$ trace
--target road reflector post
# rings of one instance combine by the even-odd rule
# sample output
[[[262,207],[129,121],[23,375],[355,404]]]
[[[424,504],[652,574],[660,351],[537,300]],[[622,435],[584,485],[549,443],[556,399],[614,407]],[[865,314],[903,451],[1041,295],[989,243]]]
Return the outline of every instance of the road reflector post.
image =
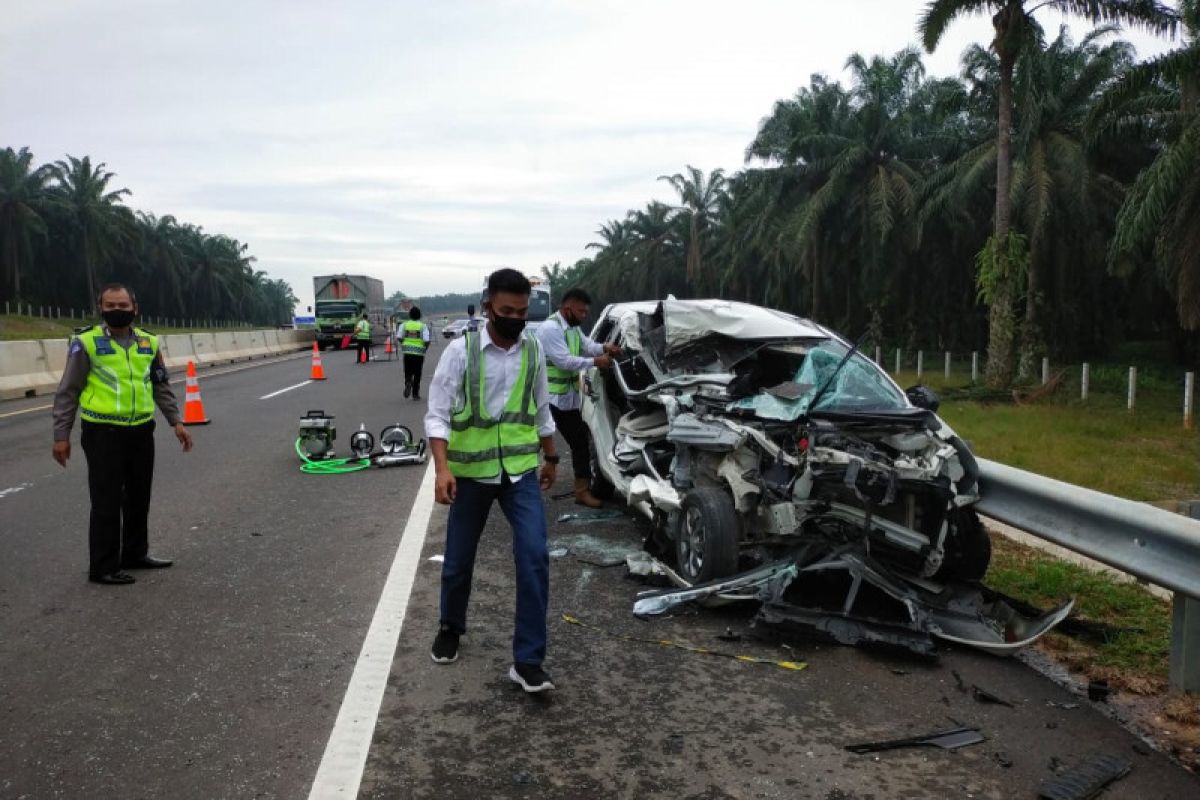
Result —
[[[1090,375],[1090,363],[1084,362],[1082,366],[1081,385],[1081,401],[1086,402],[1088,398]]]
[[[923,374],[923,350],[918,350],[917,355],[917,378],[919,382]]]
[[[971,364],[972,362],[971,371],[971,383],[978,383],[978,351],[972,351]]]
[[[1190,371],[1185,374],[1183,407],[1184,425],[1185,429],[1191,429],[1193,426],[1193,413],[1194,385],[1195,373]]]
[[[944,376],[946,381],[949,381],[951,374],[951,354],[948,350],[945,353]]]
[[[899,375],[901,367],[901,351],[898,347],[895,352],[895,367],[894,374]]]
[[[1042,385],[1046,385],[1049,381],[1049,361],[1048,357],[1043,357],[1042,362],[1042,372],[1041,381]]]
[[[1135,408],[1136,402],[1136,391],[1137,369],[1134,365],[1129,368],[1128,384],[1127,409],[1132,412]]]

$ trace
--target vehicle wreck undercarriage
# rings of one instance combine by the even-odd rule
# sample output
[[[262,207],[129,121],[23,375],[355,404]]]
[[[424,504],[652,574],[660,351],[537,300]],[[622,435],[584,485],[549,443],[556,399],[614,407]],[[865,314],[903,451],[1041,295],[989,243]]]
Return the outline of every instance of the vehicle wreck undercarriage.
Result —
[[[612,370],[591,370],[585,378],[584,416],[592,432],[596,453],[594,494],[620,497],[654,524],[646,548],[678,565],[668,572],[680,588],[640,597],[634,613],[653,614],[694,598],[752,599],[762,604],[757,619],[772,625],[799,628],[848,644],[887,644],[930,655],[936,638],[1007,654],[1031,642],[1068,616],[1070,601],[1042,617],[1028,617],[979,584],[991,557],[990,538],[972,507],[978,499],[978,468],[968,446],[937,415],[937,398],[922,386],[903,392],[884,371],[831,331],[791,315],[742,303],[666,300],[659,303],[620,304],[606,308],[592,338],[620,345],[625,353]]]

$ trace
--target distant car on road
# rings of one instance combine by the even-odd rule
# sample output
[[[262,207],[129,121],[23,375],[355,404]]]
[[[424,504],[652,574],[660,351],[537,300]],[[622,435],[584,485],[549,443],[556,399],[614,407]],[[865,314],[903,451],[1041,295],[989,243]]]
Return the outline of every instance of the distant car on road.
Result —
[[[443,338],[452,339],[462,335],[465,331],[470,320],[465,318],[453,320],[442,329]]]

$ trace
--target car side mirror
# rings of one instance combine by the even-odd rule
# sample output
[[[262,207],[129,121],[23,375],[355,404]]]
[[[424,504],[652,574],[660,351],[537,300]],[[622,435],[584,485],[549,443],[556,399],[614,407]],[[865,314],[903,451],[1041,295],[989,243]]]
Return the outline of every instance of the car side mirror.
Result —
[[[915,385],[907,389],[905,393],[909,401],[915,406],[936,413],[940,406],[940,399],[936,393],[928,387],[923,385]]]

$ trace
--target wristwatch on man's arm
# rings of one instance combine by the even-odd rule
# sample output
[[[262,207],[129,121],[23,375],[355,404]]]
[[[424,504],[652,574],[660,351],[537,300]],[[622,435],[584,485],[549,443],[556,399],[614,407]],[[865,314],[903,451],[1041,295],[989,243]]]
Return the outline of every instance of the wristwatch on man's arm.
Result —
[[[547,463],[554,465],[560,464],[561,457],[556,453],[543,453],[543,460]]]

